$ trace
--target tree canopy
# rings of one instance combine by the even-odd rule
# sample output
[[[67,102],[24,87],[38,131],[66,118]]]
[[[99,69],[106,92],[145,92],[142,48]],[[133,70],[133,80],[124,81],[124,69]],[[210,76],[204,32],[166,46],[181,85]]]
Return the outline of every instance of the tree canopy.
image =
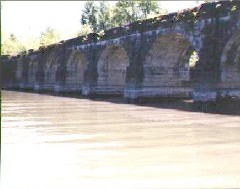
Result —
[[[47,31],[42,32],[40,36],[40,45],[44,46],[47,45],[55,43],[61,40],[61,38],[60,33],[50,27],[49,27],[45,30]]]
[[[84,8],[82,12],[81,20],[81,24],[84,25],[88,24],[89,25],[93,28],[94,31],[97,31],[98,23],[97,17],[98,12],[98,8],[95,2],[93,1],[87,1],[84,6]]]
[[[106,30],[111,28],[112,27],[113,27],[112,19],[112,15],[113,9],[112,8],[107,1],[100,1],[99,4],[98,21],[98,30]]]
[[[18,39],[15,35],[11,33],[12,34],[8,35],[4,33],[2,33],[2,39],[1,50],[1,54],[6,55],[16,55],[20,52],[25,50],[24,46],[20,43]]]
[[[99,32],[102,30],[106,30],[115,27],[121,26],[135,21],[140,19],[144,19],[162,14],[168,13],[160,7],[159,2],[155,1],[128,1],[122,0],[117,2],[114,6],[110,6],[107,1],[100,1],[98,4],[92,1],[87,1],[82,12],[81,17],[81,25],[89,25],[93,30],[93,32]]]
[[[77,36],[83,36],[93,32],[93,27],[92,29],[91,25],[87,24],[84,24],[79,32],[77,32]]]
[[[166,11],[161,8],[159,2],[155,1],[128,1],[120,0],[122,1],[117,1],[114,5],[109,3],[108,1],[98,1],[100,2],[92,1],[87,1],[84,5],[81,15],[80,20],[82,26],[80,31],[76,32],[76,36],[85,35],[94,32],[99,33],[100,36],[107,30],[111,28],[125,25],[140,19],[144,19],[166,13]],[[49,26],[45,31],[41,32],[40,37],[34,37],[28,36],[28,38],[24,41],[19,40],[17,36],[13,34],[6,34],[2,32],[1,40],[2,38],[1,54],[15,55],[21,52],[25,51],[29,49],[37,49],[41,46],[44,46],[55,43],[61,40],[61,36],[59,32]],[[1,9],[2,7],[2,1],[1,3]]]
[[[60,33],[53,29],[49,27],[47,29],[40,34],[39,38],[34,38],[29,36],[25,41],[20,41],[16,35],[12,34],[12,33],[8,35],[3,32],[2,31],[1,41],[2,39],[1,50],[1,54],[4,55],[16,55],[29,49],[38,49],[40,45],[41,46],[44,46],[52,44],[57,42],[61,40],[61,38]]]

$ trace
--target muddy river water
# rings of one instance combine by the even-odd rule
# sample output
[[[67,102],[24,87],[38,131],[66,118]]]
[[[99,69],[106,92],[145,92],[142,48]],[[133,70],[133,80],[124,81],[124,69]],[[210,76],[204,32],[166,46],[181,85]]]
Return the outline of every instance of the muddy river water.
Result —
[[[164,108],[98,100],[81,99],[19,92],[2,91],[1,137],[2,141],[1,148],[1,189],[119,189],[191,188],[240,188],[240,116],[234,115],[224,115],[187,111],[171,108]]]

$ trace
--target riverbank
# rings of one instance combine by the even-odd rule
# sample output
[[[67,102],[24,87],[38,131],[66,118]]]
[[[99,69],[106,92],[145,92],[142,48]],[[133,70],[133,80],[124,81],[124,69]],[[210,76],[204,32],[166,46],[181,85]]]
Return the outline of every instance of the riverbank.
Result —
[[[137,99],[133,101],[126,99],[122,96],[112,95],[98,95],[87,97],[83,96],[79,93],[75,92],[63,92],[41,91],[37,92],[32,90],[25,90],[13,89],[9,90],[3,89],[7,91],[23,92],[37,94],[42,94],[52,96],[66,97],[70,98],[83,99],[89,99],[95,101],[103,101],[120,104],[132,104],[140,106],[146,106],[158,108],[169,109],[175,109],[183,111],[194,112],[201,112],[217,114],[234,115],[240,115],[240,99],[236,98],[227,98],[219,100],[215,102],[195,102],[191,99],[181,98],[143,98]]]

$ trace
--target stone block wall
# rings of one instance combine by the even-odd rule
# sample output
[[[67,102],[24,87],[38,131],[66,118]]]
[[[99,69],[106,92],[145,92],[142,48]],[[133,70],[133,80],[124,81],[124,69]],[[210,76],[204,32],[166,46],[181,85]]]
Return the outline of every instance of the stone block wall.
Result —
[[[229,96],[239,96],[240,86],[240,62],[240,39],[239,35],[240,27],[240,1],[223,2],[206,3],[195,8],[150,19],[138,21],[125,26],[111,29],[105,32],[103,36],[93,33],[65,41],[45,47],[41,47],[36,51],[30,50],[26,55],[10,58],[2,57],[4,70],[13,70],[9,76],[2,74],[4,86],[17,86],[23,89],[75,92],[85,95],[102,94],[117,94],[129,98],[152,97],[192,97],[196,101],[210,101]],[[191,67],[189,61],[194,50],[200,56],[195,66]],[[9,83],[7,78],[11,78]]]

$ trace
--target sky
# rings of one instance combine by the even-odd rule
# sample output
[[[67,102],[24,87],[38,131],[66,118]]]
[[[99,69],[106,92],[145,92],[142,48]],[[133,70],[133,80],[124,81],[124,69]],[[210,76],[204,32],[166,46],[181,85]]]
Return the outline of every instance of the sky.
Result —
[[[40,36],[40,33],[50,26],[51,28],[55,29],[61,33],[63,39],[68,39],[73,37],[81,28],[80,20],[81,14],[85,1],[1,1],[2,5],[1,10],[1,31],[7,33],[7,34],[12,33],[16,35],[20,40],[24,40],[28,37],[36,37]],[[183,9],[193,7],[201,4],[195,1],[161,1],[161,6],[166,9],[170,12],[174,12]]]

